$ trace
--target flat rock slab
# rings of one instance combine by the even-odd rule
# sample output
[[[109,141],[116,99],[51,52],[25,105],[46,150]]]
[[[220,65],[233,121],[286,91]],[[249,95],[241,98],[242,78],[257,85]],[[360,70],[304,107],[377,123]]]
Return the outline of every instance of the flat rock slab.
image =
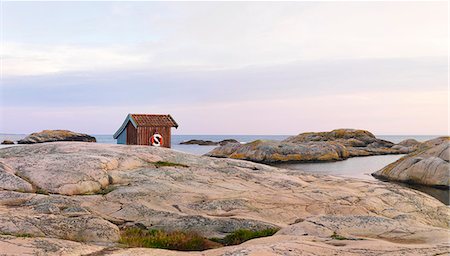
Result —
[[[81,255],[86,255],[93,253],[99,252],[105,247],[97,245],[82,243],[59,239],[51,238],[38,238],[18,237],[6,235],[0,235],[0,246],[2,255],[14,256],[33,255],[66,255],[70,256]]]

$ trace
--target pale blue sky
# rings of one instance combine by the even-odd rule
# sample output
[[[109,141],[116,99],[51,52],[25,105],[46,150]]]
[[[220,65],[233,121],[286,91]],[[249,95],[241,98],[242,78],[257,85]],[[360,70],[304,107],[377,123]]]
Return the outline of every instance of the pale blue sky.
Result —
[[[367,129],[379,134],[446,134],[448,126],[448,23],[447,2],[333,2],[283,2],[225,2],[3,2],[2,77],[0,94],[0,133],[27,133],[44,129],[66,129],[97,134],[111,134],[119,127],[127,113],[171,113],[180,125],[177,134],[294,134],[306,131],[318,131],[344,127]]]

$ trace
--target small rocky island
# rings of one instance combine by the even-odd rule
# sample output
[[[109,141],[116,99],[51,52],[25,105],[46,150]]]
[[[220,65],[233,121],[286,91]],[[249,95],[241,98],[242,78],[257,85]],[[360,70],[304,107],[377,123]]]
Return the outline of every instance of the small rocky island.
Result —
[[[195,139],[190,140],[181,142],[179,143],[182,145],[191,145],[210,146],[215,146],[219,145],[222,146],[231,143],[240,143],[240,142],[234,139],[227,139],[219,141],[203,140]]]
[[[255,162],[265,163],[288,162],[338,161],[352,157],[392,154],[403,154],[412,152],[416,149],[415,145],[405,144],[396,145],[391,142],[377,138],[371,133],[365,130],[345,129],[337,129],[330,132],[309,132],[290,137],[282,141],[264,140],[258,140],[245,144],[228,144],[214,149],[205,155],[207,156],[248,160]]]
[[[29,144],[49,142],[62,141],[68,141],[91,142],[96,142],[95,137],[86,134],[73,132],[66,130],[44,130],[37,133],[33,133],[29,135],[23,139],[18,141],[18,144]]]
[[[0,246],[2,254],[11,255],[191,255],[261,255],[268,252],[273,255],[444,255],[450,250],[448,241],[450,209],[437,200],[423,193],[389,183],[302,173],[246,161],[192,155],[165,148],[74,142],[59,142],[0,148]],[[273,236],[254,239],[238,245],[221,247],[215,242],[213,249],[200,252],[184,252],[150,248],[129,248],[138,237],[129,235],[131,229],[131,235],[165,232],[194,232],[211,242],[227,238],[231,234],[263,233],[271,229]],[[306,145],[310,143],[326,143],[335,148],[333,155],[339,150],[348,155],[391,152],[392,144],[363,133],[361,139],[335,135],[327,140],[311,135],[307,142],[293,138],[283,143]],[[349,150],[342,140],[359,146]],[[312,150],[320,151],[321,145]]]

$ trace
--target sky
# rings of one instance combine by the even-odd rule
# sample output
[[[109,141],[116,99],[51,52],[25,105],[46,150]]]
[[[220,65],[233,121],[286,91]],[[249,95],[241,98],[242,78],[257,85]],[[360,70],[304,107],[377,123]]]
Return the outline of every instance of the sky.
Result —
[[[379,135],[448,135],[448,53],[448,2],[159,2],[2,2],[1,28],[0,133],[29,133],[47,129],[65,129],[93,134],[112,134],[119,128],[128,113],[152,113],[171,114],[180,126],[173,134],[296,134],[309,131],[324,131],[340,128],[365,129]]]

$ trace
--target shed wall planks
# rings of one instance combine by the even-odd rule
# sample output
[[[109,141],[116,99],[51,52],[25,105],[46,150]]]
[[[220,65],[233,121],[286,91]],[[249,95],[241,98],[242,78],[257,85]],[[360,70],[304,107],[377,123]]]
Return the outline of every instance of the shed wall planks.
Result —
[[[129,122],[126,127],[126,136],[127,136],[126,140],[126,144],[129,145],[134,145],[138,144],[137,135],[137,131],[135,127],[133,126],[131,122]]]
[[[153,134],[158,133],[163,137],[163,142],[162,147],[170,148],[171,142],[171,127],[138,127],[137,130],[137,144],[140,145],[150,145],[150,139]]]

